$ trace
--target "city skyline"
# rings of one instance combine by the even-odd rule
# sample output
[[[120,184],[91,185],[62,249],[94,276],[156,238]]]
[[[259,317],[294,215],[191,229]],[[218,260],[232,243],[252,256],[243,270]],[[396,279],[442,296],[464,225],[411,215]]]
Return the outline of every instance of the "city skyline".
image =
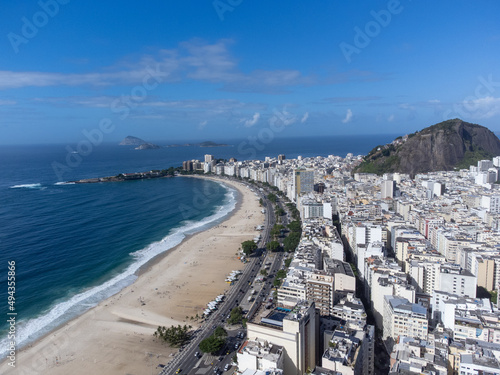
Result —
[[[44,0],[27,4],[5,3],[4,21],[0,27],[2,55],[0,71],[1,144],[59,143],[81,141],[85,133],[109,123],[103,141],[115,142],[130,134],[149,140],[219,140],[252,136],[279,123],[284,131],[279,136],[378,134],[407,134],[450,118],[457,118],[500,131],[500,73],[498,67],[500,28],[496,19],[500,4],[485,0],[481,5],[444,1],[431,7],[411,1],[379,1],[366,4],[306,4],[296,1],[283,5],[220,0],[200,3],[188,2],[164,3],[155,1],[144,4],[114,2],[92,6],[64,0]]]

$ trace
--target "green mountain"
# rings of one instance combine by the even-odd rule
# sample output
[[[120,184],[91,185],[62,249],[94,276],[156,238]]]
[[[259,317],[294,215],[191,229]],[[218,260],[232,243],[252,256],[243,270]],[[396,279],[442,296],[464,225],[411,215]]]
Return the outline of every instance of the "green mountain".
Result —
[[[463,121],[459,119],[454,119],[439,123],[407,136],[396,138],[392,143],[376,147],[366,156],[361,164],[356,168],[355,172],[380,174],[394,172],[406,173],[413,176],[418,173],[466,168],[477,163],[478,160],[489,159],[500,155],[500,141],[495,134],[485,127]]]

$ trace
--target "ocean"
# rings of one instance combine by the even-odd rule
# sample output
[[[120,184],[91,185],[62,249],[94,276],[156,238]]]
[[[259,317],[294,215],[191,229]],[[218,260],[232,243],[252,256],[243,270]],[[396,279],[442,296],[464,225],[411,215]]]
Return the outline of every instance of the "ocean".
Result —
[[[257,159],[285,154],[287,158],[335,155],[344,156],[348,153],[365,154],[377,145],[394,139],[393,135],[310,138],[284,138],[266,142],[254,142],[247,140],[224,141],[231,146],[204,148],[196,146],[176,147],[137,151],[131,146],[104,144],[76,153],[77,145],[1,146],[0,151],[0,283],[0,309],[5,319],[0,319],[0,356],[5,357],[7,350],[8,314],[9,310],[7,287],[8,262],[15,261],[16,266],[15,305],[18,348],[35,340],[64,322],[82,313],[133,282],[139,267],[155,256],[164,252],[180,243],[186,235],[200,231],[217,224],[235,208],[238,192],[212,181],[184,178],[173,178],[94,184],[68,184],[67,181],[180,166],[183,160],[196,159],[203,160],[204,154],[213,154],[216,158]]]

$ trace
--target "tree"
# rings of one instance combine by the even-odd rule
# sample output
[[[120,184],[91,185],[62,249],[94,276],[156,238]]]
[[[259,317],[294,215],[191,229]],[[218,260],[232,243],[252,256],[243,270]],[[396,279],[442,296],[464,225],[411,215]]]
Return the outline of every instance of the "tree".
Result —
[[[153,335],[158,338],[165,341],[170,345],[174,347],[182,346],[184,344],[189,340],[189,334],[188,332],[191,327],[186,325],[182,326],[178,325],[177,327],[174,326],[167,328],[164,326],[159,326]]]
[[[290,222],[287,226],[289,230],[293,232],[297,232],[300,233],[301,231],[301,223],[299,221],[295,220],[295,221]]]
[[[255,242],[251,240],[247,240],[242,243],[241,246],[245,255],[248,256],[250,256],[257,248],[257,246]]]
[[[290,252],[294,252],[297,247],[300,241],[300,233],[294,232],[292,232],[285,238],[283,242],[284,248],[285,251]]]
[[[280,207],[278,207],[275,211],[276,216],[281,216],[285,215],[285,211]]]
[[[286,271],[282,269],[278,270],[276,274],[276,278],[282,279],[286,277]]]
[[[267,243],[266,247],[268,251],[275,252],[279,251],[280,250],[280,246],[279,242],[275,241],[270,241],[272,242]]]
[[[287,258],[284,263],[286,268],[288,268],[290,265],[293,259],[294,258]]]
[[[282,225],[280,224],[275,224],[271,230],[270,233],[275,239],[277,237],[282,233],[280,232],[286,228]]]
[[[265,276],[269,275],[268,274],[267,270],[264,269],[263,268],[260,272],[261,275]]]
[[[215,329],[214,334],[217,338],[226,338],[227,336],[227,332],[223,327],[219,326]]]
[[[230,324],[237,324],[241,322],[242,322],[243,316],[243,312],[242,308],[238,306],[239,307],[236,307],[231,310],[230,317],[227,322]]]
[[[270,193],[267,195],[267,199],[271,201],[272,203],[276,203],[277,199],[276,195],[272,193]]]
[[[220,350],[225,344],[225,339],[219,338],[214,335],[212,335],[207,338],[201,341],[199,345],[200,350],[205,353],[214,353]]]

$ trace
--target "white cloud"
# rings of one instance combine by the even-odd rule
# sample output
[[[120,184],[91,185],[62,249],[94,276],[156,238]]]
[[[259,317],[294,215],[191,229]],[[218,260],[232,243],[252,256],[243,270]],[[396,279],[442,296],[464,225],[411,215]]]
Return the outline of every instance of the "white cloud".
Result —
[[[495,116],[500,114],[500,98],[488,96],[489,97],[485,97],[472,100],[464,100],[462,103],[464,109],[469,112],[474,116],[481,119],[488,118]]]
[[[274,114],[269,119],[269,124],[273,126],[282,126],[280,125],[288,126],[294,124],[298,119],[296,115],[290,113],[286,110],[286,106],[285,105],[281,111],[274,109]]]
[[[281,90],[286,87],[314,83],[315,79],[311,77],[305,77],[299,70],[257,70],[246,73],[239,69],[237,59],[232,56],[228,48],[232,41],[225,39],[221,39],[215,43],[209,44],[199,40],[192,40],[181,43],[177,48],[170,50],[160,50],[153,54],[145,55],[134,61],[121,62],[109,67],[103,67],[98,71],[90,72],[68,73],[28,71],[0,71],[0,89],[8,89],[28,87],[75,86],[94,86],[103,87],[113,85],[137,85],[153,89],[158,84],[174,81],[191,80],[207,82],[220,83],[225,90],[234,91],[253,92],[257,91],[274,92]]]
[[[353,114],[351,110],[352,109],[348,109],[345,117],[342,121],[342,123],[349,123],[352,119]]]
[[[256,112],[250,119],[244,119],[240,120],[244,125],[246,127],[251,127],[253,126],[259,121],[260,117],[260,113]]]
[[[387,119],[388,122],[392,122],[395,118],[394,114],[391,114]]]
[[[209,121],[205,120],[201,122],[200,122],[198,126],[198,130],[199,128],[200,130],[204,128],[207,124],[208,122]]]
[[[309,118],[309,114],[307,111],[303,116],[301,120],[301,123],[305,123],[308,119]]]

